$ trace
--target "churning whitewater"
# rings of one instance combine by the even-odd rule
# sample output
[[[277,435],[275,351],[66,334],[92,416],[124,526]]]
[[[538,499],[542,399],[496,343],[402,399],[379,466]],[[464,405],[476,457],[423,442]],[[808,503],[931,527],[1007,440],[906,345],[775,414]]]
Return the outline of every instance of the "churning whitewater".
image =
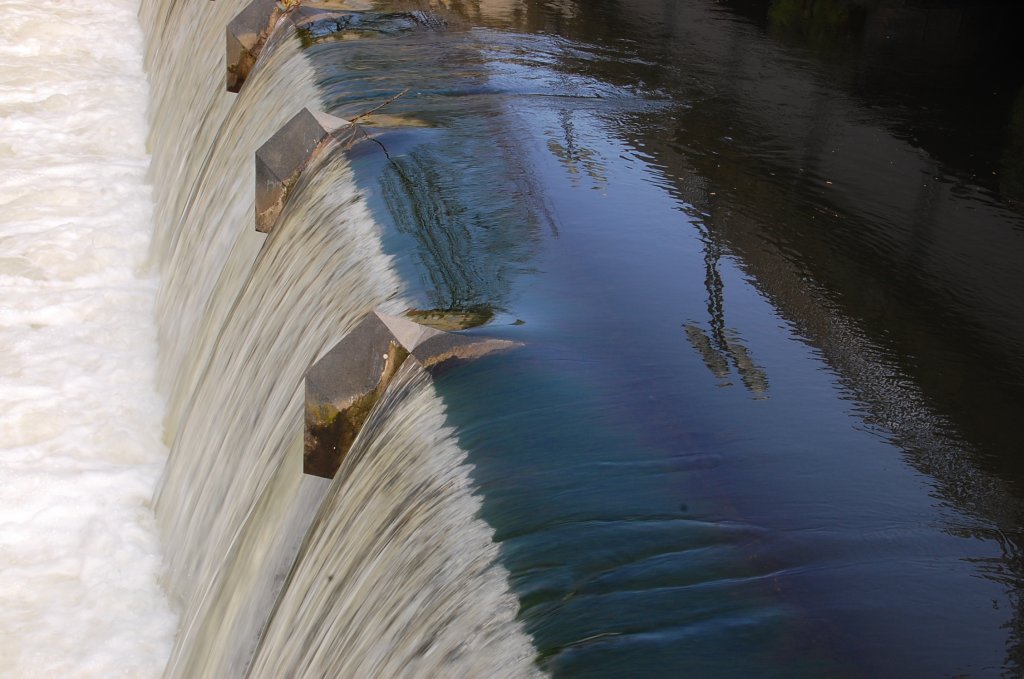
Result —
[[[15,677],[158,677],[167,659],[177,622],[159,583],[161,556],[150,501],[167,452],[161,439],[163,404],[155,389],[157,346],[153,311],[158,282],[145,268],[152,228],[151,188],[146,183],[148,160],[145,144],[146,79],[142,69],[143,44],[134,0],[70,1],[0,1],[0,268],[0,675]]]

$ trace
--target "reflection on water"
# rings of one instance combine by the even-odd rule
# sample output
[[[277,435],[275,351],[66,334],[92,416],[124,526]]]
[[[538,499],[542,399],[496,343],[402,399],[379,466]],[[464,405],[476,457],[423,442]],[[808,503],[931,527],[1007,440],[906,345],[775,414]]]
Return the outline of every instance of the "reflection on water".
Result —
[[[526,341],[524,350],[456,372],[439,385],[483,493],[483,516],[494,526],[543,668],[564,676],[1013,676],[1023,667],[1024,471],[1017,420],[1024,404],[1024,298],[1019,294],[1024,232],[1020,203],[1024,149],[1024,75],[1016,67],[1019,46],[1006,27],[1021,11],[1010,4],[816,0],[661,1],[469,0],[376,3],[386,9],[431,9],[449,28],[309,47],[336,114],[351,115],[407,87],[412,89],[387,112],[429,126],[386,133],[389,155],[355,161],[389,245],[433,307],[488,305],[499,310],[491,324],[473,331]],[[721,389],[735,377],[746,389]]]
[[[690,342],[702,357],[706,365],[715,377],[720,378],[720,386],[731,386],[730,382],[726,381],[730,371],[728,359],[731,359],[745,387],[758,398],[767,398],[768,380],[763,370],[755,364],[747,349],[741,342],[737,332],[730,329],[713,330],[710,337],[697,325],[691,322],[684,325],[684,330]]]
[[[698,352],[713,375],[720,380],[722,387],[731,385],[726,379],[730,372],[729,363],[730,358],[746,388],[757,398],[767,398],[768,381],[763,369],[755,364],[748,350],[741,342],[737,330],[725,326],[725,303],[724,284],[719,269],[719,260],[722,255],[721,245],[708,237],[704,242],[705,252],[704,260],[706,269],[705,284],[707,292],[707,307],[710,329],[710,335],[692,320],[684,324],[685,333],[690,342]]]
[[[578,186],[582,175],[586,175],[592,181],[592,188],[599,190],[607,182],[599,153],[593,149],[582,146],[577,142],[573,124],[573,112],[569,109],[561,109],[558,114],[561,131],[561,135],[549,134],[548,149],[561,160],[564,166],[573,178],[574,183]]]

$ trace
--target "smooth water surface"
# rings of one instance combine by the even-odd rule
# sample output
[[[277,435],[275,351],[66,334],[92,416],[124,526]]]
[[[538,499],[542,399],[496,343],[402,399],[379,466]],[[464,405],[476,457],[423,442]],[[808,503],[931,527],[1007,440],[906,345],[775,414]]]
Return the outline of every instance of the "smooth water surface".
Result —
[[[373,120],[381,135],[352,153],[356,175],[400,269],[419,284],[420,307],[493,309],[492,322],[470,332],[521,340],[523,349],[454,371],[438,384],[483,496],[482,516],[493,526],[541,666],[556,676],[1012,676],[1021,669],[1021,449],[1016,419],[1024,402],[1024,304],[1019,269],[1024,249],[1021,172],[1023,77],[1012,65],[1018,49],[1005,28],[1018,14],[1012,6],[939,3],[524,1],[418,6],[445,20],[316,43],[306,49],[334,114],[353,117],[408,89]]]

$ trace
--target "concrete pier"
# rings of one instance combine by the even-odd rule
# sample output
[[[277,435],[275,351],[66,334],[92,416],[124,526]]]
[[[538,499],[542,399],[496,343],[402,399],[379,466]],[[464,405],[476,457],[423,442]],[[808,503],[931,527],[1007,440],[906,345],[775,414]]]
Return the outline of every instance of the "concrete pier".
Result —
[[[348,121],[320,112],[314,112],[305,107],[258,149],[255,155],[256,176],[255,183],[255,214],[256,230],[265,233],[271,232],[279,217],[291,191],[304,169],[334,135],[354,134],[355,130]]]
[[[403,363],[408,360],[416,360],[422,368],[434,374],[490,353],[511,349],[518,345],[508,340],[484,339],[439,331],[403,318],[372,312],[315,364],[306,374],[305,400],[304,473],[332,479],[370,413]]]
[[[276,0],[254,0],[228,24],[226,32],[226,87],[229,92],[239,92],[256,61],[263,46],[283,12]]]

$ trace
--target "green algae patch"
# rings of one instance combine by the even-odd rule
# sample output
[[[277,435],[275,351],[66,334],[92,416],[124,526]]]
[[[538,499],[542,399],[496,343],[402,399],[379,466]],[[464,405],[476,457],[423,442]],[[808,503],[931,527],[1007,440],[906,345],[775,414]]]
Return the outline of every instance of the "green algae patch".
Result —
[[[463,330],[484,325],[494,318],[494,310],[488,306],[481,305],[462,309],[433,309],[425,310],[411,309],[404,314],[413,321],[432,328],[444,331],[452,331]]]
[[[326,478],[333,478],[373,409],[384,393],[396,373],[409,355],[408,351],[396,342],[389,342],[384,363],[384,369],[375,388],[367,393],[353,396],[341,403],[307,401],[304,441],[304,455],[303,466],[305,473]]]

